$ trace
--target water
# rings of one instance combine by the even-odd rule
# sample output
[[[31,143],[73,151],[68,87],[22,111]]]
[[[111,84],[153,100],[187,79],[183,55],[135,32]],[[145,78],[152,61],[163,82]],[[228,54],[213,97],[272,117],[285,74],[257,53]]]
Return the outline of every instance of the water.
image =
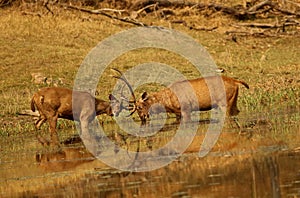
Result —
[[[270,126],[263,124],[246,130],[242,133],[230,128],[225,128],[217,143],[209,154],[203,158],[198,157],[199,148],[204,137],[207,126],[202,127],[197,133],[194,141],[184,154],[168,165],[153,171],[139,172],[122,171],[108,166],[98,160],[86,150],[82,143],[70,138],[65,143],[60,151],[50,151],[41,147],[35,139],[34,135],[19,138],[15,137],[8,138],[6,144],[1,141],[0,182],[0,197],[31,196],[52,197],[73,196],[80,197],[84,196],[95,197],[300,197],[300,150],[295,147],[298,143],[297,138],[292,143],[293,149],[281,141],[276,141],[279,136],[269,135]],[[114,122],[107,124],[105,129],[121,147],[133,151],[140,149],[140,151],[154,149],[166,144],[174,136],[174,130],[178,129],[178,125],[171,122],[164,126],[155,137],[134,138],[134,136],[124,137],[124,133],[118,131]],[[299,128],[296,124],[293,129],[295,137],[298,133]],[[168,154],[160,157],[169,158]],[[120,135],[116,138],[116,132]],[[157,126],[153,125],[151,130]]]

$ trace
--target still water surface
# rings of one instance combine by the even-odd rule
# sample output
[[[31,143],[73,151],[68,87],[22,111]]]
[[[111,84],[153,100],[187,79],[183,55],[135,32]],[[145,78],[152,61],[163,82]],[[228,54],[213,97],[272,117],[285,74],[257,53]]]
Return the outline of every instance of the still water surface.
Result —
[[[202,159],[198,157],[198,149],[191,149],[167,166],[148,172],[130,172],[122,171],[109,167],[93,157],[82,145],[74,140],[65,144],[60,152],[53,152],[42,150],[36,150],[38,142],[29,137],[22,139],[23,151],[18,149],[5,154],[5,146],[1,155],[0,170],[0,197],[22,196],[55,197],[75,196],[80,197],[84,196],[97,197],[300,197],[300,149],[287,150],[284,145],[272,144],[260,145],[248,152],[247,147],[237,147],[233,152],[228,152],[229,145],[225,144],[224,149],[218,143],[215,149]],[[234,139],[227,144],[236,145],[238,140],[244,141],[251,145],[254,140],[248,137],[243,139],[240,134],[224,131],[224,138]],[[155,141],[160,143],[169,140],[164,135],[156,137]],[[163,130],[171,130],[177,127],[169,125]],[[203,138],[199,132],[199,141],[195,143],[200,145]],[[221,138],[221,143],[226,141]]]

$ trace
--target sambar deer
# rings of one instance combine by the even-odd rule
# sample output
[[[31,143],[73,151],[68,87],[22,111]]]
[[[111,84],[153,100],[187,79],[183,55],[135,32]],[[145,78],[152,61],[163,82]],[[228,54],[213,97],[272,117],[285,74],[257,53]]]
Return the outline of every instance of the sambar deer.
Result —
[[[96,115],[105,114],[112,116],[114,115],[118,115],[121,110],[121,107],[119,102],[113,95],[109,95],[110,102],[106,101],[96,98],[87,92],[75,91],[67,88],[57,87],[49,87],[41,89],[34,94],[31,101],[31,109],[33,112],[37,109],[40,115],[38,120],[35,123],[36,128],[39,129],[44,122],[48,121],[51,134],[51,144],[59,145],[59,141],[58,136],[56,129],[57,122],[58,118],[61,118],[70,120],[79,121],[82,135],[88,136],[88,126],[91,121],[93,121]],[[49,144],[49,142],[38,136],[39,142]]]
[[[160,91],[149,94],[146,92],[143,93],[141,98],[137,101],[130,84],[123,74],[119,70],[115,69],[121,76],[115,76],[113,77],[120,79],[128,86],[133,98],[133,101],[127,101],[133,105],[133,107],[130,115],[137,111],[142,123],[145,123],[150,114],[157,114],[162,112],[175,113],[177,118],[181,118],[183,122],[187,122],[191,120],[191,111],[206,111],[215,108],[226,108],[227,115],[232,116],[236,115],[240,112],[237,107],[239,84],[243,85],[249,90],[249,85],[243,81],[224,76],[212,76],[203,78],[199,78],[191,80],[187,80],[176,82],[164,89]],[[212,101],[210,90],[207,83],[214,84],[214,97]],[[224,85],[224,89],[215,82],[219,81]],[[222,94],[225,91],[226,96]],[[226,99],[226,103],[224,103],[224,99]],[[180,100],[177,98],[180,97]]]

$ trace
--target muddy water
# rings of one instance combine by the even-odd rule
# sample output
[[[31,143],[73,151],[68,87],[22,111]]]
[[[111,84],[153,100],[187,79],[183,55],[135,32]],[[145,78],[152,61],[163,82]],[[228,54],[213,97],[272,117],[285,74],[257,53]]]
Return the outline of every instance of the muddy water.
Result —
[[[212,151],[205,158],[199,158],[197,152],[200,147],[194,148],[193,145],[200,145],[203,139],[201,128],[191,147],[182,155],[170,164],[154,171],[137,173],[122,171],[109,167],[93,157],[84,147],[81,143],[73,139],[64,143],[60,151],[43,150],[31,136],[18,141],[22,148],[17,148],[7,153],[1,152],[0,175],[0,197],[24,196],[51,197],[75,196],[106,197],[300,197],[300,150],[294,149],[287,149],[286,145],[271,140],[267,145],[255,142],[258,137],[266,141],[263,136],[251,137],[243,135],[231,130],[223,131],[222,135]],[[126,149],[134,150],[141,141],[134,141],[134,138],[127,138],[127,144],[120,142],[124,148],[128,143],[132,146]],[[160,145],[169,140],[167,135],[159,135],[152,142],[157,142],[153,147]],[[173,134],[172,130],[179,128],[174,123],[165,126],[161,133]],[[4,146],[1,151],[9,149]],[[12,147],[8,143],[6,147]],[[255,144],[255,148],[249,146]],[[112,127],[115,131],[116,126]]]

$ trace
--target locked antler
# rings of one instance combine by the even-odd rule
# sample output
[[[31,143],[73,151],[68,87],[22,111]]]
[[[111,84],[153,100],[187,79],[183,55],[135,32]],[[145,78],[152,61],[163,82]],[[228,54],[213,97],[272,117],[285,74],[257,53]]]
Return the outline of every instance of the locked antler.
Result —
[[[136,98],[133,90],[132,87],[129,82],[126,78],[121,71],[115,68],[113,68],[111,69],[115,71],[121,76],[113,76],[113,77],[123,81],[128,87],[130,92],[133,99],[133,101],[126,98],[123,94],[123,88],[125,87],[122,87],[121,98],[122,100],[126,100],[129,104],[129,108],[127,108],[127,110],[131,110],[130,114],[127,116],[131,116],[136,110]]]

